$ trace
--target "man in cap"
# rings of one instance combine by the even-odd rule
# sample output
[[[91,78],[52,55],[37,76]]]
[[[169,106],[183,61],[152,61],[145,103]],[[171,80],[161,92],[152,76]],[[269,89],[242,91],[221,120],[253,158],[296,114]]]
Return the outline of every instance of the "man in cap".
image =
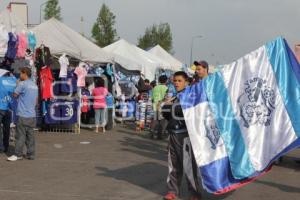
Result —
[[[205,78],[208,76],[209,68],[209,66],[207,62],[203,60],[201,61],[194,61],[194,64],[196,67],[194,78],[194,83],[196,83]]]

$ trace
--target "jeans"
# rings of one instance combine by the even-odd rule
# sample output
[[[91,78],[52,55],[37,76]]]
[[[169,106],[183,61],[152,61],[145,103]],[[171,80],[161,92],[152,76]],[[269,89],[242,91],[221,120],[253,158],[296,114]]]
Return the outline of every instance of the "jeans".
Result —
[[[27,156],[33,158],[34,158],[35,154],[35,143],[34,132],[34,128],[36,124],[36,119],[34,118],[27,118],[19,117],[16,126],[16,139],[15,152],[16,156],[20,157],[23,156],[23,149],[24,145],[26,145],[27,151]]]
[[[95,111],[95,124],[96,126],[100,126],[104,127],[106,124],[106,114],[105,116],[106,109],[104,108],[99,108],[101,109],[97,109],[93,110]]]
[[[0,127],[0,151],[8,151],[9,146],[10,130],[10,120],[11,122],[10,116],[10,112],[5,110],[0,110],[0,125],[1,127],[1,123],[3,127],[2,128]]]

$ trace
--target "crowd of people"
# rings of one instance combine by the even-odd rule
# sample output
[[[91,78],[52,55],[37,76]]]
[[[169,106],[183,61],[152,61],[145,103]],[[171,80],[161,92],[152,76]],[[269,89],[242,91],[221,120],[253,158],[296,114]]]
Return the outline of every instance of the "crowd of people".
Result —
[[[182,109],[177,96],[188,86],[196,83],[207,77],[209,68],[208,63],[204,61],[194,62],[196,68],[194,77],[190,77],[183,71],[179,71],[175,73],[169,78],[165,75],[160,76],[157,85],[155,81],[144,80],[144,88],[136,98],[137,104],[136,124],[137,130],[141,130],[145,128],[145,124],[149,124],[151,138],[162,139],[164,135],[168,135],[168,160],[169,172],[167,178],[168,193],[163,197],[167,200],[176,199],[179,194],[181,182],[183,175],[183,145],[184,139],[188,137],[188,133],[184,118]],[[0,120],[3,127],[0,131],[0,150],[7,153],[9,146],[9,131],[8,114],[10,98],[17,98],[17,117],[15,143],[15,149],[12,155],[7,158],[8,161],[16,161],[24,158],[23,149],[26,144],[27,151],[25,158],[35,160],[35,149],[34,128],[36,124],[36,106],[38,102],[38,87],[31,79],[31,69],[27,67],[20,68],[20,79],[18,80],[9,72],[0,78],[0,86],[4,88],[0,90],[1,98],[7,102],[1,102],[0,113]],[[96,133],[101,127],[103,132],[105,131],[105,117],[106,101],[105,97],[109,94],[104,85],[104,81],[101,79],[95,83],[95,89],[91,92],[94,97],[94,102]],[[191,200],[201,199],[201,193],[187,181],[189,189],[191,193]],[[193,157],[193,168],[195,169],[193,173],[197,173],[195,161]]]

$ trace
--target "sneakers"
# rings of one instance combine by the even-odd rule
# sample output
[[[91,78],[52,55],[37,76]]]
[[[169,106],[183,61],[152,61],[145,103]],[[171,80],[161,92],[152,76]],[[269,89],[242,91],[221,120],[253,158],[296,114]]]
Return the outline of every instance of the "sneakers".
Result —
[[[18,157],[15,155],[13,155],[9,157],[8,156],[7,161],[14,161],[21,160],[24,158],[22,157]]]
[[[33,155],[26,155],[25,158],[29,160],[35,160],[35,156]]]
[[[176,194],[175,194],[171,192],[170,192],[164,196],[164,200],[173,200],[177,199],[177,198]]]

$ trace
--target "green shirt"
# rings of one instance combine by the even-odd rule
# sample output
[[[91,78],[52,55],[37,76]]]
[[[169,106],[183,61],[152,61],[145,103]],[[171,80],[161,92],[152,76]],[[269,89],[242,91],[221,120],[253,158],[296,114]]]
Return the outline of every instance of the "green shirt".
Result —
[[[158,85],[153,89],[152,94],[153,106],[154,110],[156,110],[156,106],[158,102],[163,100],[167,92],[168,88],[166,85]]]

